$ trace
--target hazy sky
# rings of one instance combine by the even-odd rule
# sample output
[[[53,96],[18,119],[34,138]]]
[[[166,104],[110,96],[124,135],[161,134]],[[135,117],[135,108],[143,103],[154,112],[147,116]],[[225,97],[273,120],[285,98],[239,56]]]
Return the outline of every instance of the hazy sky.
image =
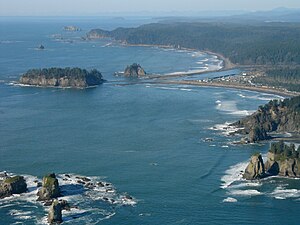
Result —
[[[279,7],[300,8],[300,0],[0,0],[0,16],[29,15],[92,15],[110,12],[146,11],[186,11],[225,10],[266,10]]]

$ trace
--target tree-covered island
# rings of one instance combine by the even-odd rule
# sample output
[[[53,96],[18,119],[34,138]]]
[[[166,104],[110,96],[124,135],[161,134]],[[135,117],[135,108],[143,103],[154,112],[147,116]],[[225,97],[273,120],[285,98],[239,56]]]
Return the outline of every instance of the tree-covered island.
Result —
[[[66,67],[68,68],[54,68],[32,69],[28,70],[27,72],[20,77],[19,82],[24,85],[42,86],[47,87],[62,87],[81,88],[85,88],[102,84],[104,80],[101,73],[97,69],[93,69],[89,71],[85,69],[77,68],[72,68]]]

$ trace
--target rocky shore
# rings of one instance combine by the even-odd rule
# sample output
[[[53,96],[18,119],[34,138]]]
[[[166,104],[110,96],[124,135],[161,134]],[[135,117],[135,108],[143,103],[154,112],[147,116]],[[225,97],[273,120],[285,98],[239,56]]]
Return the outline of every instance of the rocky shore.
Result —
[[[272,138],[271,135],[272,132],[281,133],[285,133],[287,132],[296,134],[296,135],[300,133],[300,96],[289,98],[282,101],[278,100],[272,100],[265,105],[259,107],[257,111],[251,115],[244,118],[232,124],[232,125],[241,128],[236,132],[247,136],[247,141],[252,143],[270,139]]]
[[[93,201],[101,201],[105,204],[119,206],[132,205],[136,204],[135,199],[126,193],[122,194],[118,194],[112,184],[100,180],[96,177],[89,177],[70,174],[63,174],[59,175],[53,173],[45,175],[41,182],[38,178],[28,175],[20,176],[5,172],[0,172],[0,199],[5,199],[5,204],[19,204],[15,200],[20,198],[25,202],[28,200],[30,204],[34,203],[38,206],[43,206],[47,213],[43,220],[49,224],[59,224],[66,220],[76,219],[86,214],[77,214],[78,211],[85,211],[85,203]],[[69,196],[73,196],[78,195],[81,200],[77,202],[69,198]]]

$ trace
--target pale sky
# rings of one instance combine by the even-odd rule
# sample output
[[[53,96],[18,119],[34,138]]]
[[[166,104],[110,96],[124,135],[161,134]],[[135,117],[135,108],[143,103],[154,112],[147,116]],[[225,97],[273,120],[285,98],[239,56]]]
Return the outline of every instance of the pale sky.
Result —
[[[159,12],[166,11],[164,12],[177,11],[200,11],[223,10],[270,10],[279,7],[296,8],[300,8],[300,0],[0,0],[0,16],[49,16],[62,15],[70,16],[83,15],[90,16],[112,12],[127,12],[144,11]]]

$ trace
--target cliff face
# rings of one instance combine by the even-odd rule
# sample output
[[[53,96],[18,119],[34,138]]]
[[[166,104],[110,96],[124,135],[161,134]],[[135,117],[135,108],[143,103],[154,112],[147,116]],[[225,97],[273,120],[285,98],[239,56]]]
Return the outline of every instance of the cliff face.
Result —
[[[268,135],[265,134],[268,132],[293,132],[300,133],[300,96],[289,99],[285,99],[284,101],[280,101],[274,100],[263,106],[260,106],[258,110],[253,114],[244,118],[233,124],[235,126],[244,128],[244,130],[239,131],[243,134],[249,134],[250,142],[254,142],[268,139]]]
[[[61,68],[49,68],[51,69],[34,70],[30,70],[26,73],[21,76],[19,80],[20,84],[40,86],[61,87],[86,88],[86,87],[98,85],[103,83],[104,81],[100,72],[93,70],[89,72],[78,68],[69,69],[71,68],[59,69]]]
[[[244,178],[249,180],[262,178],[266,176],[265,173],[265,169],[262,157],[259,153],[259,155],[253,155],[251,158],[250,162],[245,170],[245,174],[244,172],[243,177]]]
[[[277,176],[296,177],[300,177],[300,160],[299,155],[300,147],[296,151],[294,145],[289,145],[291,146],[285,145],[282,141],[277,143],[273,143],[267,155],[267,161],[264,163],[262,158],[260,154],[252,156],[250,162],[245,170],[243,177],[246,179],[259,179],[268,176]]]

